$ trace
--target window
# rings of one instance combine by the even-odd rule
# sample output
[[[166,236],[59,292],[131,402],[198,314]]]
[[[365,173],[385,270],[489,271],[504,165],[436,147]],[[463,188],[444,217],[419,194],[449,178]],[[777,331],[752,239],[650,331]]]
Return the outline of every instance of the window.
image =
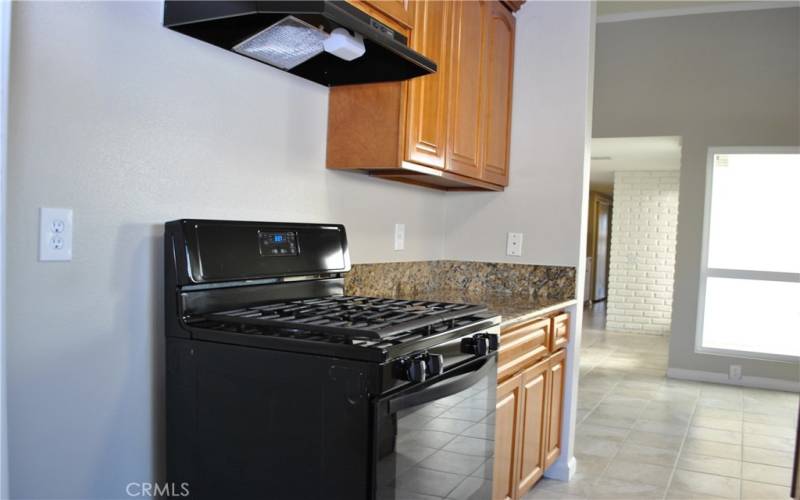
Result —
[[[698,351],[727,353],[731,355],[791,359],[800,356],[800,153],[797,149],[777,148],[728,148],[710,150],[707,185],[703,260],[700,279],[700,300],[698,330]]]

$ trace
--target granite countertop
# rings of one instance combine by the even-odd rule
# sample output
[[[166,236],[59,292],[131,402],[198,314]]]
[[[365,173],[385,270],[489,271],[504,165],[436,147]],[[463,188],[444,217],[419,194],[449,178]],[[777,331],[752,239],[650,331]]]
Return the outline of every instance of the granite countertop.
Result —
[[[532,297],[520,294],[514,294],[498,292],[476,292],[453,289],[440,289],[421,292],[400,292],[391,294],[391,298],[407,300],[419,300],[475,304],[480,305],[486,305],[490,311],[502,315],[501,325],[505,326],[572,305],[576,303],[576,299],[568,299],[549,297]]]

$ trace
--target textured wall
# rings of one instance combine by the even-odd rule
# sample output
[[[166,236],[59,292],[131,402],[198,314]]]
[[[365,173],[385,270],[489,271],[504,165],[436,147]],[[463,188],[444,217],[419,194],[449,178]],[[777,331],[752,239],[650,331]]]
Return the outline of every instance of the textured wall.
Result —
[[[633,171],[629,172],[616,172],[614,178],[614,201],[612,218],[611,245],[607,310],[607,328],[611,330],[662,334],[669,333],[671,321],[678,211],[679,171]]]

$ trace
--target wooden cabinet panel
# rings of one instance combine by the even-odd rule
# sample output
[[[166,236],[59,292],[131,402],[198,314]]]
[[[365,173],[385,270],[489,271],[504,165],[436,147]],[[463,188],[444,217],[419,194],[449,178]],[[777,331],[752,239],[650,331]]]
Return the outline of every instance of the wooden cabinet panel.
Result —
[[[497,398],[495,418],[496,427],[495,436],[495,447],[492,496],[492,500],[510,500],[516,498],[516,492],[517,486],[515,465],[517,461],[518,449],[517,437],[520,418],[522,374],[518,374],[497,387]]]
[[[393,29],[403,32],[408,28],[413,27],[413,8],[417,2],[409,0],[346,0],[351,4]]]
[[[544,473],[544,447],[547,423],[548,387],[549,362],[546,360],[522,372],[522,390],[521,394],[522,408],[521,414],[522,422],[521,427],[518,490],[518,498],[526,493]]]
[[[549,358],[549,386],[548,390],[549,398],[549,419],[546,443],[545,460],[545,467],[548,467],[554,463],[559,456],[561,451],[561,437],[563,409],[563,398],[565,374],[566,354],[566,350],[560,350]]]
[[[497,1],[489,4],[489,15],[487,20],[486,49],[486,67],[483,73],[485,84],[484,106],[486,110],[486,117],[483,128],[483,167],[481,179],[505,186],[508,185],[509,159],[514,52],[515,20],[512,14]]]
[[[498,355],[498,382],[505,378],[533,364],[548,355],[548,341],[550,325],[550,321],[545,318],[524,323],[506,332],[501,333],[500,349]]]
[[[413,79],[408,83],[408,101],[407,160],[432,167],[444,168],[447,137],[447,83],[448,71],[447,64],[440,64],[436,73]],[[446,61],[447,56],[452,5],[448,2],[440,1],[418,2],[415,8],[414,30],[412,34],[410,46],[434,61]]]
[[[488,7],[487,2],[482,1],[454,2],[452,27],[450,101],[448,144],[446,168],[460,174],[479,178],[481,173],[481,139],[483,118],[481,78],[477,76],[482,74],[484,62],[485,22]]]
[[[552,318],[551,331],[551,338],[549,347],[551,352],[554,352],[560,349],[567,347],[569,338],[569,327],[570,317],[568,313],[563,313],[557,315]]]

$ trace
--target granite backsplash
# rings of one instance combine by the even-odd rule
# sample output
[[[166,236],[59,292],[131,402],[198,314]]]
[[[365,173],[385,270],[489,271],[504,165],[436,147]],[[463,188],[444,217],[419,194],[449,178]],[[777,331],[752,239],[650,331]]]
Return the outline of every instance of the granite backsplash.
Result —
[[[346,293],[367,296],[404,296],[427,295],[444,290],[451,290],[477,294],[509,294],[517,297],[555,301],[567,301],[575,298],[575,268],[570,267],[443,260],[429,261],[355,264],[347,275],[345,281]]]

